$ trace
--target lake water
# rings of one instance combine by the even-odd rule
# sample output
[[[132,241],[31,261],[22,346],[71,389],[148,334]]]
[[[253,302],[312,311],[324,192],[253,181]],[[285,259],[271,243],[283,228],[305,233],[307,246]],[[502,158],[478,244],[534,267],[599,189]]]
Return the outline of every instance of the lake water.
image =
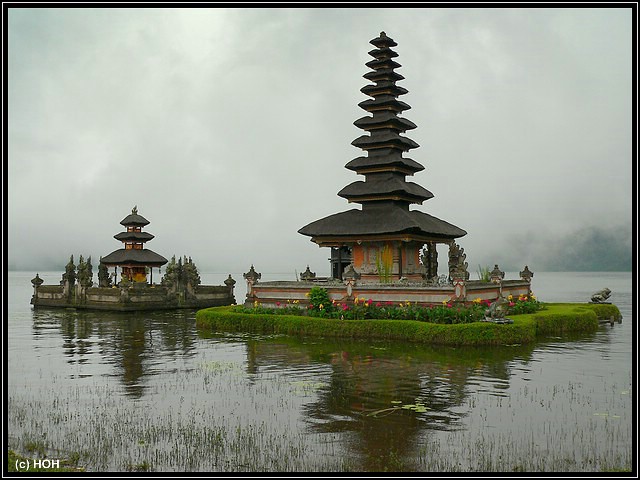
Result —
[[[532,290],[542,302],[587,302],[593,293],[607,286],[613,291],[610,300],[619,307],[624,318],[620,324],[603,324],[596,333],[545,338],[533,344],[486,348],[457,348],[371,341],[357,342],[304,338],[196,332],[194,312],[114,313],[32,309],[29,303],[34,272],[9,272],[7,305],[8,365],[6,420],[9,447],[33,457],[46,454],[51,458],[73,457],[90,471],[324,472],[381,471],[456,472],[596,472],[634,467],[634,412],[632,273],[535,273]],[[228,274],[200,274],[204,284],[221,284]],[[46,284],[58,284],[62,272],[39,272]],[[232,274],[237,281],[236,298],[241,303],[245,293],[241,274]],[[265,280],[279,277],[262,274]]]

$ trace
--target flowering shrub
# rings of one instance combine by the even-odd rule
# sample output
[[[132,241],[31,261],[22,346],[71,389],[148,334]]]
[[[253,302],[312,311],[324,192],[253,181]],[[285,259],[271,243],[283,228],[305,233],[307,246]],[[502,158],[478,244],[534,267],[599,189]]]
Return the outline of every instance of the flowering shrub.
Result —
[[[326,289],[320,287],[314,286],[310,290],[306,295],[309,299],[308,309],[318,316],[329,316],[327,315],[333,311],[333,304]]]
[[[507,310],[508,313],[513,315],[518,314],[534,313],[542,308],[542,306],[533,293],[528,294],[530,295],[521,295],[516,299],[511,295],[507,296],[507,300],[509,300],[509,307]]]
[[[377,319],[388,319],[411,320],[442,324],[449,324],[470,323],[484,320],[486,309],[491,305],[490,301],[477,298],[470,305],[454,304],[444,301],[438,305],[419,305],[415,302],[406,301],[396,304],[392,302],[375,302],[371,299],[356,297],[352,304],[343,303],[330,300],[328,293],[325,289],[318,287],[313,287],[307,295],[310,302],[306,308],[301,307],[297,300],[278,305],[274,308],[265,308],[255,301],[253,308],[241,306],[236,308],[243,313],[254,313],[303,315],[344,320]],[[521,295],[517,298],[510,295],[506,298],[509,302],[506,314],[512,315],[536,312],[544,307],[531,293],[530,295]]]

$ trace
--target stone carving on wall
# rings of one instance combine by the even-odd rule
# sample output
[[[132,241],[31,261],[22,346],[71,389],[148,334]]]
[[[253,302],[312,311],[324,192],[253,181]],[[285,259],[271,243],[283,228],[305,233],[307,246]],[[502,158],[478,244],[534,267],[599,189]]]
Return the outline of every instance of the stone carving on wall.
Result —
[[[448,265],[449,269],[449,277],[452,282],[455,279],[461,279],[465,281],[469,280],[470,275],[468,271],[468,264],[466,261],[466,255],[463,248],[461,248],[455,241],[450,244],[449,251],[449,261]]]

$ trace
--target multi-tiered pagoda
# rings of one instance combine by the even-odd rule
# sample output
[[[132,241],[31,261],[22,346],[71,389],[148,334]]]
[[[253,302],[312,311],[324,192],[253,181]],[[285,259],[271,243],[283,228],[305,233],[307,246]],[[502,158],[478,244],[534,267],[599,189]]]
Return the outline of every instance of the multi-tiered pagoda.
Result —
[[[108,267],[121,267],[121,276],[133,282],[147,282],[147,267],[152,272],[153,267],[160,267],[168,262],[166,258],[148,249],[144,249],[144,244],[155,236],[147,232],[143,232],[142,228],[151,223],[142,216],[138,214],[137,207],[134,207],[131,213],[122,220],[120,224],[126,227],[126,231],[117,234],[113,237],[124,244],[124,248],[119,249],[102,258],[100,262]]]
[[[354,125],[368,133],[354,140],[351,144],[367,152],[367,156],[359,157],[346,164],[346,168],[364,176],[365,181],[355,181],[337,193],[351,202],[362,204],[362,209],[353,209],[326,217],[311,223],[300,229],[299,233],[309,236],[317,245],[332,247],[331,273],[334,278],[342,279],[346,267],[351,264],[362,280],[392,282],[404,277],[408,280],[430,279],[437,275],[437,243],[455,245],[454,239],[467,235],[466,231],[428,214],[408,208],[412,204],[419,204],[433,197],[432,193],[416,183],[406,181],[406,175],[412,176],[425,168],[421,164],[411,159],[403,157],[403,153],[418,147],[417,143],[401,134],[417,127],[414,123],[398,115],[412,107],[397,98],[409,92],[395,83],[405,77],[393,71],[401,65],[393,60],[398,54],[391,49],[398,44],[381,32],[380,36],[370,41],[376,48],[368,53],[375,59],[365,64],[373,70],[363,76],[375,84],[365,85],[360,91],[373,98],[362,102],[358,105],[371,115],[355,120]],[[420,251],[426,245],[426,264],[420,263]]]

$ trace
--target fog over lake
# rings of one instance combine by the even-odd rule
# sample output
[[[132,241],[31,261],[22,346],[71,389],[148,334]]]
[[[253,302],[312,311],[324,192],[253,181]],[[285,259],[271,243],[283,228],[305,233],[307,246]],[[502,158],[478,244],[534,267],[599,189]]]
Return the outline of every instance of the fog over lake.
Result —
[[[151,223],[145,230],[156,236],[146,247],[168,258],[174,255],[190,255],[202,271],[245,273],[253,262],[260,272],[300,272],[308,265],[321,276],[329,273],[328,249],[321,249],[296,231],[311,221],[355,207],[336,195],[346,184],[363,179],[343,166],[363,153],[350,143],[363,133],[352,124],[366,113],[360,109],[372,40],[383,31],[397,42],[399,85],[410,91],[400,99],[413,107],[402,115],[419,127],[405,134],[421,146],[404,155],[424,165],[426,170],[408,178],[434,193],[434,199],[412,207],[465,229],[469,234],[459,240],[471,268],[499,263],[502,269],[517,271],[527,263],[532,270],[630,270],[632,229],[632,8],[488,8],[178,8],[65,8],[8,8],[8,156],[6,211],[8,250],[7,267],[14,270],[61,270],[71,254],[98,259],[121,246],[113,237],[122,229],[119,223],[135,206]]]

